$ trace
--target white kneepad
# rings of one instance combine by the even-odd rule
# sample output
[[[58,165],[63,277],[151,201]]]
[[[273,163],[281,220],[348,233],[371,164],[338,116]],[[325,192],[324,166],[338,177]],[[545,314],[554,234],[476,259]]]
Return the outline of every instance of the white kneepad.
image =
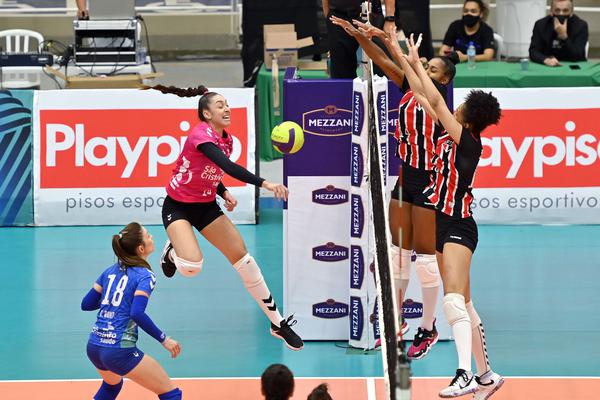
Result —
[[[440,284],[440,277],[439,270],[436,257],[435,255],[428,255],[418,254],[416,261],[416,271],[420,281],[422,287],[427,288],[438,287]]]
[[[410,280],[410,275],[412,260],[412,250],[401,249],[400,253],[399,278],[403,280]]]
[[[470,319],[466,308],[464,296],[457,293],[449,293],[444,296],[443,301],[443,307],[444,313],[447,319],[450,326],[451,326],[458,322],[465,321],[470,323]]]
[[[200,273],[202,269],[203,265],[203,259],[199,261],[195,262],[186,260],[176,256],[174,258],[174,262],[180,274],[187,277],[192,277]]]
[[[256,263],[253,257],[248,253],[233,265],[238,272],[244,284],[248,288],[250,288],[258,285],[264,281],[264,279],[260,269]]]

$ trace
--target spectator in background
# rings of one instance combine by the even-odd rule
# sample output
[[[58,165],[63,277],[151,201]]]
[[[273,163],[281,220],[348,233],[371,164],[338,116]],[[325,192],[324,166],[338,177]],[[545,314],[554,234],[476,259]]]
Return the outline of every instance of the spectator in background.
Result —
[[[279,364],[273,364],[266,368],[261,377],[261,391],[265,399],[266,400],[288,400],[293,395],[294,389],[294,377],[292,373],[285,365]]]
[[[361,5],[364,0],[323,0],[323,12],[326,18],[330,58],[330,77],[334,79],[353,79],[357,77],[356,71],[358,66],[357,53],[359,46],[358,42],[352,37],[345,32],[343,28],[332,23],[329,17],[334,16],[350,22],[354,19],[361,20]],[[381,29],[384,24],[384,18],[382,14],[382,5],[381,0],[372,0],[371,23]],[[390,30],[394,23],[394,9],[392,6],[391,11],[391,17],[386,25]],[[374,73],[384,77],[384,75],[380,68],[375,66]],[[378,45],[383,49],[385,46],[379,41]]]
[[[588,26],[586,22],[573,13],[573,0],[552,0],[551,7],[551,14],[535,22],[529,50],[530,59],[534,62],[542,63],[548,66],[559,66],[561,61],[586,61],[586,47],[588,40]]]
[[[87,8],[86,0],[76,0],[77,8],[78,8],[77,15],[78,19],[89,19],[89,12]]]
[[[328,391],[328,387],[326,383],[322,383],[313,389],[313,391],[308,395],[307,400],[333,400],[331,396]]]
[[[484,22],[488,13],[488,9],[482,0],[465,0],[463,7],[463,15],[461,20],[457,20],[451,23],[444,37],[442,46],[439,53],[440,56],[444,56],[455,50],[461,62],[467,61],[467,50],[471,41],[476,49],[476,61],[491,61],[494,57],[494,38],[492,28]]]

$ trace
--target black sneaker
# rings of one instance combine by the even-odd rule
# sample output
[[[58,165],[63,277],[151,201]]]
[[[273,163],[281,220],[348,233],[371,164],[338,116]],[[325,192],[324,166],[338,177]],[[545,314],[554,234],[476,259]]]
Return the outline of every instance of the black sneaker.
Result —
[[[169,256],[169,252],[173,249],[171,242],[167,240],[164,247],[162,252],[160,261],[162,270],[165,276],[169,278],[174,276],[177,270],[176,265],[171,260]]]
[[[270,331],[272,336],[282,339],[285,342],[286,346],[292,350],[297,351],[302,349],[304,344],[302,339],[290,328],[298,322],[295,320],[293,320],[293,314],[286,319],[282,320],[279,327],[272,323]]]

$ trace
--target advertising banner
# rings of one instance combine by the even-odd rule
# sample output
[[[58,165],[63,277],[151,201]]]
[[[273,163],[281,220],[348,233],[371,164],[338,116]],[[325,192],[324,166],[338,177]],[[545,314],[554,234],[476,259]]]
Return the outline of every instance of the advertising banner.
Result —
[[[502,224],[600,224],[600,128],[597,121],[600,110],[600,88],[592,87],[560,88],[482,89],[491,92],[498,98],[502,111],[502,118],[499,125],[488,128],[482,134],[483,151],[474,184],[474,216],[479,223]],[[455,89],[455,104],[460,104],[471,89]]]
[[[27,225],[33,224],[33,196],[32,129],[32,115],[34,91],[26,90],[16,90],[12,91],[0,90],[0,226]]]
[[[161,207],[166,194],[165,187],[171,176],[173,168],[188,134],[199,121],[197,114],[198,98],[182,98],[157,91],[117,90],[39,91],[35,108],[34,146],[35,158],[35,224],[40,225],[84,225],[124,224],[134,220],[142,223],[161,224]],[[228,131],[234,138],[234,148],[230,159],[251,171],[255,171],[254,93],[252,89],[215,89],[226,98],[231,108],[231,125]],[[230,217],[236,223],[255,223],[255,187],[238,181],[226,175],[223,182],[240,203]]]
[[[284,211],[284,307],[286,315],[293,312],[298,320],[297,331],[306,340],[341,340],[362,341],[357,347],[367,347],[379,334],[376,315],[377,304],[374,296],[368,297],[366,287],[374,284],[374,269],[371,261],[373,257],[357,243],[351,242],[351,232],[356,229],[366,232],[370,225],[370,216],[366,214],[365,202],[357,198],[361,193],[352,193],[354,184],[360,185],[368,152],[360,150],[353,141],[352,126],[363,127],[363,123],[352,124],[353,110],[357,106],[356,117],[365,113],[363,100],[354,103],[352,80],[303,80],[285,79],[284,84],[284,120],[295,121],[303,127],[305,135],[304,147],[297,153],[284,157],[284,178],[290,191],[287,207]],[[389,83],[387,100],[388,116],[388,146],[385,152],[389,167],[388,194],[396,183],[400,164],[396,154],[397,143],[393,135],[396,129],[397,109],[402,93],[393,83]],[[414,277],[408,289],[404,304],[412,334],[416,332],[422,315],[421,294],[418,278]],[[444,324],[438,325],[441,340],[449,338],[449,329],[444,329]],[[443,319],[440,307],[437,314]]]

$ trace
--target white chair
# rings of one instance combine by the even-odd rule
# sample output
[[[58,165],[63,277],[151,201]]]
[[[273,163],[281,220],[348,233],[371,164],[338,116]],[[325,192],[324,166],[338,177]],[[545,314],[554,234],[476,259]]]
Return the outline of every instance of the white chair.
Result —
[[[39,52],[44,39],[40,33],[34,31],[21,29],[13,29],[0,31],[0,45],[3,49],[3,53],[16,53]],[[1,71],[2,82],[0,82],[3,88],[12,89],[39,88],[41,81],[42,68],[39,72],[13,72]],[[18,67],[7,67],[13,70]]]
[[[504,52],[504,40],[502,36],[497,33],[493,34],[495,46],[495,56],[497,61],[501,60],[502,53]]]

